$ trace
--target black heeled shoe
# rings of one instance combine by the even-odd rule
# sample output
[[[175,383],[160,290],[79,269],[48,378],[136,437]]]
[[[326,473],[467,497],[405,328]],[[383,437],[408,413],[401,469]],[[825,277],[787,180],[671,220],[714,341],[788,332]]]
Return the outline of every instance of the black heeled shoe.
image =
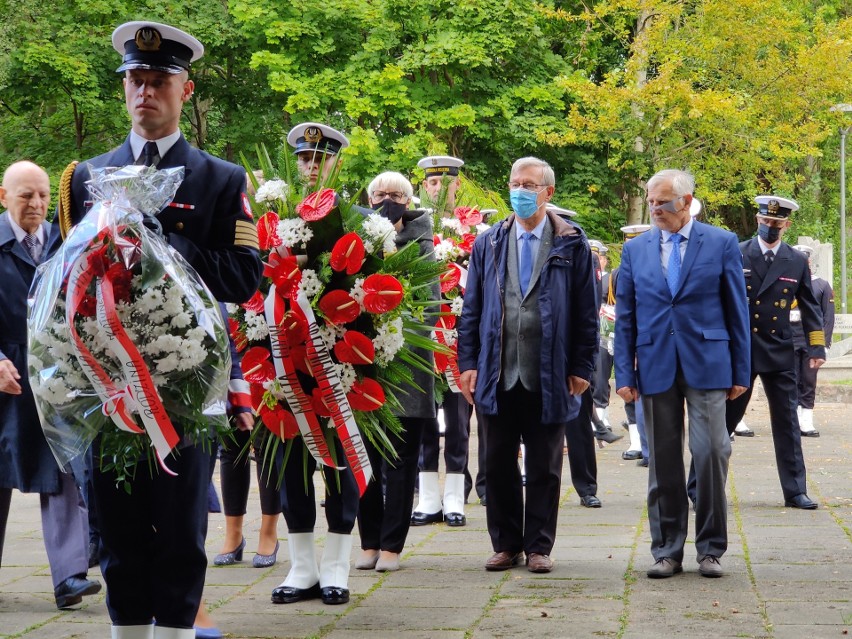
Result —
[[[306,589],[301,589],[293,587],[283,586],[276,587],[272,592],[271,597],[272,603],[279,604],[287,604],[305,600],[318,598],[322,597],[322,591],[318,582],[316,584]]]
[[[242,561],[244,549],[246,545],[246,541],[244,536],[236,549],[230,552],[219,554],[214,557],[213,564],[219,566],[232,565],[237,562]]]
[[[279,543],[277,540],[276,543],[275,548],[272,554],[267,555],[256,553],[252,561],[253,568],[266,568],[275,565],[279,548]]]

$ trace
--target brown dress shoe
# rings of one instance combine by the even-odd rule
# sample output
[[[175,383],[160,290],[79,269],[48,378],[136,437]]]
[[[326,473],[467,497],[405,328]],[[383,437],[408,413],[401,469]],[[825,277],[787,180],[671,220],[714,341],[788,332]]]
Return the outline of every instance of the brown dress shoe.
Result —
[[[537,553],[530,553],[527,557],[527,565],[528,571],[535,573],[549,573],[553,568],[553,562],[548,555]]]
[[[501,551],[494,554],[486,561],[485,568],[489,571],[500,571],[509,569],[518,564],[521,553],[519,552]]]

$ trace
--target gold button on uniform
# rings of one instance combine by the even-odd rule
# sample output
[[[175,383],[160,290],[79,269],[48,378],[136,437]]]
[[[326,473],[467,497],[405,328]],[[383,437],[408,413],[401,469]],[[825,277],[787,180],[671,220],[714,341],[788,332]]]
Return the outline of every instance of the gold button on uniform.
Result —
[[[753,332],[756,332],[754,333],[758,332],[758,328],[756,326],[754,329],[753,327]]]
[[[761,301],[760,303],[760,300],[756,300],[758,301],[755,301],[755,305],[760,305]]]
[[[178,230],[179,231],[184,229],[184,223],[182,222],[177,222],[175,226],[176,230]]]

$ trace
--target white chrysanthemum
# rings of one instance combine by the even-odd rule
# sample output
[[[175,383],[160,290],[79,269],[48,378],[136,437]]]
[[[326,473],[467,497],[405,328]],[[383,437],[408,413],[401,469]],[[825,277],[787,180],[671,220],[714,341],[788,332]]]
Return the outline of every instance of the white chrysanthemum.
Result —
[[[402,318],[398,317],[390,321],[383,323],[377,326],[377,335],[372,339],[376,352],[376,362],[379,366],[383,366],[392,361],[396,354],[404,345],[403,325]]]
[[[373,242],[367,239],[362,238],[364,247],[366,254],[371,254],[375,252],[375,246]]]
[[[199,342],[192,340],[183,340],[183,345],[180,351],[180,370],[184,371],[193,369],[201,365],[206,358],[207,352]]]
[[[367,217],[362,226],[363,233],[367,236],[366,240],[370,241],[372,246],[381,244],[383,248],[384,253],[389,254],[396,251],[395,239],[396,237],[396,230],[391,222],[379,214],[373,213]]]
[[[462,315],[463,305],[463,298],[460,296],[456,296],[458,297],[453,298],[450,304],[450,309],[452,314],[458,316]]]
[[[41,383],[33,386],[33,392],[46,400],[49,403],[53,405],[62,405],[70,402],[73,398],[73,389],[66,385],[63,379],[56,377],[49,377]]]
[[[459,235],[463,233],[463,226],[459,220],[455,218],[449,218],[443,217],[441,220],[442,227],[450,229]]]
[[[353,364],[343,363],[335,363],[334,366],[341,384],[342,391],[345,393],[349,392],[357,378]]]
[[[255,201],[259,203],[266,202],[274,202],[277,200],[285,200],[289,192],[289,187],[287,183],[280,179],[272,179],[259,186],[255,195]]]
[[[354,283],[353,287],[350,291],[350,296],[358,302],[361,312],[365,311],[364,303],[365,293],[363,289],[363,283],[365,278],[357,278]]]
[[[322,284],[315,270],[307,269],[303,269],[300,285],[301,290],[303,291],[308,298],[312,298],[322,290]]]
[[[451,329],[444,332],[444,338],[446,342],[447,346],[453,346],[457,342],[458,336],[457,330]]]
[[[168,354],[164,357],[156,361],[156,371],[161,374],[177,371],[180,364],[180,357],[176,351]]]
[[[319,334],[325,346],[330,350],[332,349],[337,341],[337,334],[333,325],[329,323],[318,327]]]
[[[239,311],[240,307],[239,305],[231,303],[226,303],[225,306],[227,311],[229,315],[233,315],[237,313]]]
[[[462,251],[449,240],[442,240],[439,244],[434,247],[435,259],[438,261],[452,261],[461,256]]]
[[[304,245],[313,237],[313,231],[301,218],[287,218],[289,219],[280,220],[278,226],[278,234],[282,241],[282,245],[288,248]]]
[[[264,315],[247,310],[245,314],[246,330],[246,336],[249,341],[260,341],[266,338],[269,334],[268,326]]]

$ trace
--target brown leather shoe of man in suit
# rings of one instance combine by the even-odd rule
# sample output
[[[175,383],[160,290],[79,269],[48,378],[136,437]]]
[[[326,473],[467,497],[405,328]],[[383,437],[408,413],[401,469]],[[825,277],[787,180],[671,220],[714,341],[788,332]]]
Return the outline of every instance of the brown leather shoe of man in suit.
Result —
[[[521,554],[520,552],[500,551],[491,556],[487,561],[485,565],[486,570],[491,571],[500,571],[509,569],[516,565],[519,561]]]
[[[549,573],[553,568],[553,562],[548,555],[537,553],[530,553],[527,558],[527,570],[534,573]]]

